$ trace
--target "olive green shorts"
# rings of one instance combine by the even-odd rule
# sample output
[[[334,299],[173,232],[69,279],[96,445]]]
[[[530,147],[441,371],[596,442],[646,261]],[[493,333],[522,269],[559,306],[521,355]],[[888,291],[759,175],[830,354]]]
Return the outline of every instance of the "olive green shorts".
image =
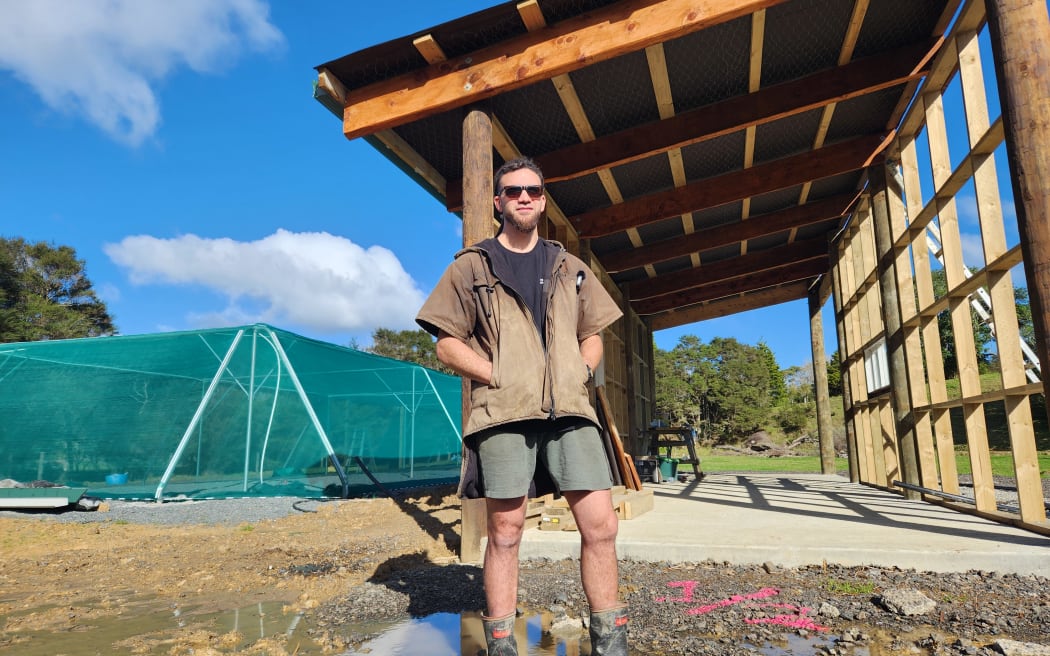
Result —
[[[537,458],[545,465],[559,491],[596,490],[610,489],[612,483],[610,467],[597,427],[584,420],[556,423],[541,420],[513,423],[481,432],[477,437],[480,478],[485,497],[505,499],[527,496],[537,465]]]

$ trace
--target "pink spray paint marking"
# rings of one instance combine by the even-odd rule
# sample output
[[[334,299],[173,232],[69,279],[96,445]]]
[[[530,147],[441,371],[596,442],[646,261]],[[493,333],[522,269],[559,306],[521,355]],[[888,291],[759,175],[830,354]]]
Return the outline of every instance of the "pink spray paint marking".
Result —
[[[812,609],[785,603],[766,603],[754,605],[759,608],[773,608],[790,612],[767,618],[744,619],[744,622],[750,624],[765,624],[781,626],[796,629],[805,629],[817,631],[825,631],[829,628],[817,624],[807,615]],[[700,605],[685,611],[688,615],[702,615],[718,609],[767,598],[779,595],[779,589],[767,587],[752,593],[737,595],[712,603]],[[655,602],[693,603],[694,592],[699,582],[693,581],[676,581],[667,583],[667,587],[682,588],[681,597],[656,597]]]
[[[675,598],[659,597],[654,600],[657,602],[669,602],[692,603],[692,595],[697,583],[696,581],[675,581],[667,583],[667,587],[679,587],[683,588],[682,594],[682,598]]]
[[[797,629],[806,629],[816,631],[827,631],[828,627],[818,625],[809,618],[804,615],[778,615],[770,618],[764,618],[744,619],[745,623],[750,624],[768,624],[782,626]]]
[[[779,594],[779,590],[774,588],[764,588],[756,592],[740,595],[733,595],[732,597],[710,604],[703,605],[689,610],[687,613],[691,615],[696,615],[705,614],[714,610],[742,603],[748,601],[767,598]]]

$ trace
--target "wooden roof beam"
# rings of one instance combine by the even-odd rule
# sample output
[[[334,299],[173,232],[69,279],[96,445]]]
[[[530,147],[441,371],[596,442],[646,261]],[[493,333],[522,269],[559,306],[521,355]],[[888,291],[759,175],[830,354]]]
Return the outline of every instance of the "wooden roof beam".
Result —
[[[942,40],[938,38],[910,45],[891,52],[863,59],[801,79],[781,84],[682,113],[672,117],[533,157],[544,172],[545,181],[549,183],[578,177],[758,125],[922,78],[927,72],[932,58]],[[461,181],[450,181],[446,196],[448,211],[458,211],[462,205]]]
[[[703,229],[687,235],[664,240],[641,247],[606,253],[601,259],[608,270],[613,273],[653,264],[736,243],[843,217],[847,214],[861,192],[857,191],[839,195],[778,211],[751,217],[746,221]]]
[[[626,0],[534,32],[529,32],[471,53],[350,91],[344,111],[344,135],[352,139],[466,105],[544,80],[746,15],[780,3],[784,0]]]
[[[709,319],[727,316],[803,298],[807,295],[808,282],[801,281],[780,286],[767,288],[759,291],[704,303],[651,316],[649,322],[652,330],[662,330]]]
[[[718,284],[731,279],[759,274],[765,271],[776,269],[808,260],[826,258],[829,250],[827,240],[822,237],[802,242],[798,242],[734,257],[697,268],[692,268],[662,275],[652,279],[631,283],[631,297],[632,301],[682,292],[699,287]]]
[[[826,255],[820,258],[809,260],[796,264],[769,270],[750,276],[734,278],[717,283],[661,296],[631,302],[632,308],[640,315],[654,314],[699,303],[750,292],[787,283],[811,279],[828,272],[830,258]]]
[[[707,140],[824,106],[895,86],[924,76],[941,39],[936,39],[915,44],[887,53],[867,58],[809,76],[685,112],[669,118],[605,136],[588,143],[579,144],[534,157],[542,169],[547,183],[576,178],[602,169],[621,165],[670,150]]]
[[[892,135],[876,134],[860,137],[816,150],[768,162],[749,168],[695,182],[684,187],[635,198],[618,205],[596,209],[570,218],[582,238],[598,237],[649,224],[699,209],[712,207],[815,180],[863,168],[874,162],[888,144]]]

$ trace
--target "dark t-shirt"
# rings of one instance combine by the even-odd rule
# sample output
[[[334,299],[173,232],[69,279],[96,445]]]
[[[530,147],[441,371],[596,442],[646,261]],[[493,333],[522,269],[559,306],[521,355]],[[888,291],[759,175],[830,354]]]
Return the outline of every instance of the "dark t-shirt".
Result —
[[[542,340],[545,342],[544,322],[546,298],[544,293],[546,280],[548,275],[545,250],[540,243],[526,254],[510,251],[494,239],[496,245],[489,254],[495,259],[494,266],[504,284],[513,290],[522,300],[531,313],[536,327]]]

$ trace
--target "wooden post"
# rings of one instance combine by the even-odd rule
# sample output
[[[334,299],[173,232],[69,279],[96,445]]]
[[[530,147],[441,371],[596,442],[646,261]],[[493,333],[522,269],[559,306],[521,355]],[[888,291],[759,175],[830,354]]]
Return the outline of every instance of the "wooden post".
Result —
[[[811,346],[816,394],[817,420],[819,447],[821,459],[821,473],[826,474],[834,474],[836,470],[835,465],[835,453],[831,422],[831,418],[824,335],[821,312],[820,291],[818,286],[809,290],[808,299],[809,303]]]
[[[1050,142],[1050,20],[1045,0],[986,0],[986,8],[1003,120],[1007,155],[1010,166],[1014,200],[1035,333],[1036,350],[1040,363],[1045,400],[1050,414],[1050,392],[1047,369],[1050,358],[1050,259],[1050,151],[1046,148]]]
[[[469,246],[494,235],[492,122],[487,111],[471,107],[466,113],[462,127],[463,159],[463,246]],[[464,563],[474,563],[482,560],[480,545],[483,537],[487,534],[485,498],[477,499],[462,499],[460,561]],[[470,412],[470,397],[471,381],[465,378],[462,383],[462,421],[465,428]]]
[[[835,260],[831,271],[833,291],[832,297],[834,305],[837,341],[840,358],[840,370],[842,393],[842,400],[850,481],[856,483],[860,481],[856,447],[856,432],[853,420],[854,412],[850,373],[847,361],[850,352],[843,308],[845,304],[844,286],[841,279],[844,272],[844,252],[841,245],[835,245]]]
[[[463,124],[463,246],[470,246],[494,235],[493,215],[494,211],[493,199],[494,195],[493,183],[492,126],[491,118],[486,111],[476,108],[472,108],[467,111]]]
[[[641,441],[640,432],[642,427],[639,425],[637,408],[639,395],[637,382],[636,361],[637,336],[636,319],[630,306],[630,286],[628,282],[621,286],[622,296],[621,309],[624,314],[624,335],[626,367],[625,372],[625,379],[627,406],[627,430],[625,438],[625,446],[633,455],[645,455],[637,450]]]
[[[904,482],[914,486],[920,486],[914,419],[909,388],[902,325],[889,207],[886,165],[880,163],[868,168],[869,182],[872,192],[872,214],[877,252],[876,267],[879,282],[882,314],[888,354],[894,435],[898,446],[900,474]],[[907,498],[917,500],[922,498],[918,491],[907,489],[903,492]]]

